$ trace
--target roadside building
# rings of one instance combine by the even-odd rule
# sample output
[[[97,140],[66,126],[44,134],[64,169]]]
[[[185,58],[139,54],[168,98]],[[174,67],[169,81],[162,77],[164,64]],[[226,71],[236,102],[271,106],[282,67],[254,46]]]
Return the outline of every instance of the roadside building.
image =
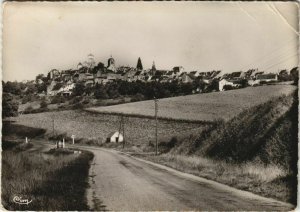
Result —
[[[113,132],[108,135],[106,141],[109,142],[116,143],[125,141],[124,140],[123,135],[119,132],[117,131],[115,132]]]

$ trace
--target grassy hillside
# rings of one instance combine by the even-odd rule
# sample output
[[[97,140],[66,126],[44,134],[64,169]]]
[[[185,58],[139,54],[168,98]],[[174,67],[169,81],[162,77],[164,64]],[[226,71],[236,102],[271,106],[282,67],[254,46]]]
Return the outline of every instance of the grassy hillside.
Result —
[[[297,108],[298,102],[296,96],[289,95],[281,97],[275,98],[265,103],[246,110],[228,122],[220,122],[216,129],[208,128],[201,133],[195,141],[189,143],[185,142],[174,149],[173,152],[197,155],[216,159],[225,160],[229,162],[242,163],[250,161],[254,161],[265,164],[274,164],[289,169],[292,161],[296,161],[297,151]]]
[[[193,120],[212,121],[219,119],[229,120],[241,112],[246,109],[265,102],[271,99],[271,98],[292,93],[297,87],[290,85],[269,85],[267,86],[252,87],[222,92],[217,92],[191,95],[160,99],[158,103],[159,108],[158,113],[158,117],[180,120]],[[90,111],[112,114],[125,114],[152,117],[154,116],[154,101],[152,100],[104,107],[96,107],[88,109]]]
[[[296,92],[290,95],[274,98],[267,102],[246,110],[227,122],[220,121],[216,126],[208,127],[197,134],[185,134],[180,137],[174,138],[170,141],[172,147],[167,154],[163,154],[159,157],[149,157],[148,159],[170,166],[179,170],[201,176],[227,184],[231,186],[250,191],[264,196],[271,197],[296,204],[297,192],[297,171],[298,149],[298,97]]]

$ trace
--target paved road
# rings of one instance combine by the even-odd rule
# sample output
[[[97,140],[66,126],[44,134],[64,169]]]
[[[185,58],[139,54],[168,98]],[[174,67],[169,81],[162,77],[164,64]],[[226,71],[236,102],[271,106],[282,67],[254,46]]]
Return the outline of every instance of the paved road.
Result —
[[[88,198],[90,206],[95,210],[159,210],[289,210],[293,206],[270,199],[265,198],[246,192],[235,189],[191,175],[182,173],[163,166],[158,166],[112,150],[88,148],[95,156],[93,163],[90,170],[90,188],[88,192]]]

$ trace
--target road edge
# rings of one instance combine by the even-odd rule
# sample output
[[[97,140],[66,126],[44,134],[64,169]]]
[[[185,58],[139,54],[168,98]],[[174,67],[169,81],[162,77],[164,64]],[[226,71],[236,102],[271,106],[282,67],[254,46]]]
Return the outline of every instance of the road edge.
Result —
[[[184,177],[197,182],[206,183],[214,187],[216,187],[220,189],[228,191],[237,196],[241,196],[248,199],[252,199],[276,203],[286,207],[290,210],[296,210],[298,207],[292,204],[280,201],[272,198],[264,197],[254,193],[247,191],[242,190],[211,180],[201,177],[187,173],[182,172],[173,168],[160,164],[154,162],[139,158],[124,152],[113,149],[99,148],[100,149],[104,151],[111,152],[116,152],[125,155],[134,159],[145,163],[162,169],[173,173],[179,176]]]

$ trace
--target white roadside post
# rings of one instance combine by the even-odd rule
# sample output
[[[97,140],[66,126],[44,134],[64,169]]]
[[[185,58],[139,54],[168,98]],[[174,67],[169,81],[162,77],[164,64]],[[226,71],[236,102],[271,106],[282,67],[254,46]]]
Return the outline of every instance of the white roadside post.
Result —
[[[73,142],[73,146],[75,143],[75,135],[73,135],[71,137]]]
[[[29,138],[25,137],[25,143],[28,143],[28,139]]]
[[[64,149],[65,147],[65,139],[63,137],[63,145],[62,143]]]

